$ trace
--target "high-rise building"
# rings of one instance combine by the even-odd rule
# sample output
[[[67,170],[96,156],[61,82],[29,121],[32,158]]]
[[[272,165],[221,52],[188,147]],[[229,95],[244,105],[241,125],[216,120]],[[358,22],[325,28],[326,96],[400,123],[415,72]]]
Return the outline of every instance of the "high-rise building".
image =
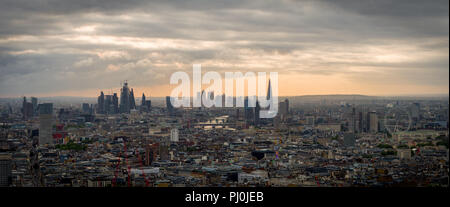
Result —
[[[121,90],[120,100],[120,104],[119,109],[120,113],[129,113],[131,108],[130,97],[130,92],[127,81],[125,82]]]
[[[260,113],[260,105],[258,101],[256,101],[255,109],[254,114],[254,125],[257,126],[260,124],[260,115],[259,117]]]
[[[34,113],[34,109],[32,103],[28,102],[26,104],[26,108],[27,118],[33,117]]]
[[[97,109],[97,113],[100,114],[104,114],[105,112],[105,99],[103,91],[102,90],[100,96],[98,96]]]
[[[91,114],[92,112],[89,104],[87,103],[83,103],[82,106],[82,110],[83,114]]]
[[[367,125],[368,132],[374,133],[378,132],[378,117],[376,112],[369,112],[367,115],[367,121],[368,127]]]
[[[141,106],[144,106],[145,104],[146,98],[144,92],[142,95],[141,102]]]
[[[116,92],[115,94],[114,92],[112,99],[113,110],[113,114],[115,114],[119,113],[119,99]]]
[[[22,112],[24,120],[25,119],[27,119],[33,116],[34,112],[33,104],[28,102],[27,101],[25,96],[23,99],[22,108]]]
[[[135,101],[134,92],[133,88],[131,88],[130,97],[130,102],[129,100],[130,104],[130,109],[136,109],[136,105]]]
[[[250,125],[251,124],[252,124],[254,120],[253,116],[254,118],[254,110],[249,105],[249,100],[247,96],[246,96],[244,100],[244,115],[246,123]]]
[[[148,111],[146,112],[150,111],[151,107],[151,100],[146,100],[145,94],[143,92],[141,103],[140,110],[143,111]]]
[[[39,104],[39,145],[52,144],[53,144],[52,132],[53,116],[53,104],[51,103],[45,103],[43,104]]]
[[[38,113],[37,109],[38,103],[38,99],[35,97],[31,97],[31,101],[33,108],[33,115],[37,115],[37,111]]]
[[[111,95],[105,95],[104,108],[105,114],[111,114],[115,113],[113,111],[113,101],[112,103],[113,96]]]
[[[152,106],[151,104],[151,100],[146,100],[145,105],[144,106],[146,111],[150,111]]]
[[[170,96],[166,96],[166,106],[169,113],[172,114],[173,112],[174,107],[173,106],[171,101],[171,97]]]
[[[7,153],[4,152],[0,153],[0,187],[9,187],[12,182],[12,157],[10,153]]]
[[[289,100],[287,99],[285,99],[285,101],[279,103],[279,113],[281,120],[286,120],[287,117],[289,113]]]
[[[131,87],[131,91],[130,89],[127,82],[125,82],[121,90],[120,103],[119,108],[119,112],[122,113],[130,113],[131,108],[132,109],[136,109],[136,107],[134,95],[134,91]]]
[[[359,125],[358,127],[360,132],[367,132],[368,130],[367,115],[364,111],[360,111],[358,115],[358,119]]]

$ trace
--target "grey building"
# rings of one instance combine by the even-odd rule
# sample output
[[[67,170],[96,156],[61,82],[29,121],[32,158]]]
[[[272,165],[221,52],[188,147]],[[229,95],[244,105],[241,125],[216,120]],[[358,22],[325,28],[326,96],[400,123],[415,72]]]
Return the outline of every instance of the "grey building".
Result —
[[[53,144],[52,130],[53,120],[53,104],[51,103],[45,103],[43,104],[39,104],[39,145],[52,144]]]

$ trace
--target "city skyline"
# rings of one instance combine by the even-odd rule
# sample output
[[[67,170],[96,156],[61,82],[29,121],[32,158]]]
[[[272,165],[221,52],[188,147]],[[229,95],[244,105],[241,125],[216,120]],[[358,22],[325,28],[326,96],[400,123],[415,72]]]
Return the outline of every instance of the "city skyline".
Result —
[[[236,1],[224,2],[192,0],[184,3],[173,1],[134,2],[130,4],[113,1],[90,3],[56,2],[48,1],[49,7],[40,2],[2,1],[0,26],[0,97],[35,96],[39,97],[64,96],[97,97],[100,92],[118,91],[123,81],[128,80],[138,94],[144,93],[150,97],[166,97],[173,88],[169,83],[170,75],[178,71],[190,72],[193,64],[202,64],[204,71],[279,72],[279,96],[288,96],[343,94],[355,94],[375,96],[401,96],[444,94],[449,94],[449,74],[448,1],[425,2],[421,1],[379,1],[368,3],[321,1]]]

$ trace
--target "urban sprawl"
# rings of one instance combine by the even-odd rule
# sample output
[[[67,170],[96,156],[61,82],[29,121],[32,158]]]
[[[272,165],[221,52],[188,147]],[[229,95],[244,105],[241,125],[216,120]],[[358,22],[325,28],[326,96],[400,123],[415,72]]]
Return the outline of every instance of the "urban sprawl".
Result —
[[[378,97],[346,95],[281,97],[276,118],[264,119],[259,117],[260,106],[250,107],[246,96],[244,107],[173,107],[169,97],[163,98],[147,97],[135,98],[133,90],[125,82],[118,97],[117,92],[106,96],[102,91],[97,100],[75,103],[45,101],[40,98],[1,99],[0,106],[1,115],[0,160],[0,186],[21,187],[55,186],[92,187],[129,187],[254,186],[342,187],[401,186],[448,186],[448,106],[448,98]],[[207,91],[207,96],[214,97],[214,93]]]

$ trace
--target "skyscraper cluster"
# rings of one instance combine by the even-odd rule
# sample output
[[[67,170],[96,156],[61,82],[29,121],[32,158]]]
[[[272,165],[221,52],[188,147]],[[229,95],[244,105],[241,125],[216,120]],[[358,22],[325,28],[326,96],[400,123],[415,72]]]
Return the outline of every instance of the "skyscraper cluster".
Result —
[[[103,90],[98,98],[97,109],[97,113],[102,114],[117,114],[119,111],[119,106],[118,102],[119,100],[116,92],[112,95],[104,95]]]
[[[129,88],[128,84],[129,83],[125,82],[122,87],[120,93],[120,102],[116,92],[111,95],[105,95],[102,91],[98,97],[96,112],[99,114],[108,114],[129,113],[133,109],[137,108],[135,100],[134,92],[133,88]],[[149,111],[151,107],[151,100],[146,100],[145,94],[143,92],[140,109],[142,111]]]

